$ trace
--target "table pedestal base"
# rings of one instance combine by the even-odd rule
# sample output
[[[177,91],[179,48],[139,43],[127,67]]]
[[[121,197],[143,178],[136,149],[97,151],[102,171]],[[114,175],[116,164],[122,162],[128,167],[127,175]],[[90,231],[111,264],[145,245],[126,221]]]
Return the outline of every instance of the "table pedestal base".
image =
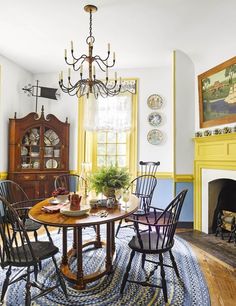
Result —
[[[76,227],[74,230],[74,239],[73,248],[67,252],[67,229],[63,227],[63,253],[61,266],[60,268],[62,273],[66,279],[74,284],[73,288],[79,290],[85,289],[87,283],[92,282],[104,276],[113,272],[113,263],[115,256],[114,228],[114,221],[106,224],[107,229],[106,232],[106,243],[100,240],[100,228],[98,225],[96,236],[96,240],[87,242],[83,244],[82,241],[82,227]],[[88,246],[93,244],[95,248],[105,247],[106,251],[105,262],[102,268],[90,274],[84,275],[83,266],[83,248]],[[76,272],[72,272],[69,265],[69,259],[72,257],[77,257],[77,267]]]

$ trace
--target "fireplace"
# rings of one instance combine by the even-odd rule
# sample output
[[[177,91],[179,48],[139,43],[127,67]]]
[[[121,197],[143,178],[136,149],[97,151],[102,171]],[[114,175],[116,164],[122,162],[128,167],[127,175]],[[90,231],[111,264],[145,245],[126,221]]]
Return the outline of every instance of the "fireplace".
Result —
[[[235,189],[236,191],[236,171],[231,171],[215,169],[203,169],[202,172],[202,231],[206,233],[211,233],[215,232],[215,225],[216,227],[215,218],[215,214],[217,214],[216,209],[218,212],[218,208],[219,202],[218,204],[220,194],[223,189],[227,186],[231,186],[231,183],[234,183]],[[225,205],[225,210],[229,210],[227,204],[223,204]],[[231,205],[232,203],[228,204]]]
[[[209,227],[208,232],[211,233],[215,233],[216,231],[217,223],[217,219],[220,211],[224,210],[234,212],[236,212],[236,180],[228,179],[218,179],[210,182],[209,183],[209,189],[208,193],[209,201],[208,218],[209,222],[208,223]]]
[[[210,137],[198,137],[194,139],[195,143],[194,179],[194,229],[207,233],[212,233],[213,231],[212,227],[213,219],[220,191],[230,180],[236,181],[236,133],[231,133],[231,134],[208,136]]]

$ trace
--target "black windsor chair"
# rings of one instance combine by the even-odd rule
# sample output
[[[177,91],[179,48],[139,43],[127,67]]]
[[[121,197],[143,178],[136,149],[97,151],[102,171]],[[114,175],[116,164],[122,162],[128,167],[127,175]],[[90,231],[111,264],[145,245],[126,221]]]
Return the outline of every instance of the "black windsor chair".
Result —
[[[159,210],[154,207],[155,221],[150,224],[148,217],[146,222],[142,222],[138,220],[133,219],[134,225],[136,230],[136,234],[128,244],[131,249],[130,258],[122,282],[120,292],[123,293],[127,282],[135,283],[140,285],[158,288],[162,288],[165,302],[168,303],[167,289],[164,266],[173,268],[178,278],[180,278],[176,262],[171,250],[174,244],[174,236],[184,200],[188,190],[184,190],[178,194],[165,209],[160,213],[156,212]],[[154,264],[154,267],[149,273],[144,281],[136,281],[128,278],[135,252],[142,253],[142,269],[145,269],[145,261]],[[150,278],[154,273],[160,265],[161,285],[157,285],[150,282]],[[168,265],[163,262],[163,253],[169,252],[172,265]],[[146,254],[159,255],[159,261],[155,260],[146,259]],[[148,231],[142,231],[146,227]]]
[[[141,161],[139,162],[140,170],[140,175],[151,175],[155,176],[159,165],[160,165],[160,164],[159,160],[158,162],[146,161],[148,162]]]
[[[150,210],[150,206],[151,204],[154,191],[157,184],[157,180],[155,176],[151,175],[142,175],[132,180],[128,188],[132,191],[130,192],[140,199],[140,205],[138,209],[132,216],[133,218],[138,219],[141,217],[147,216],[149,214]],[[120,229],[120,228],[129,227],[133,227],[133,224],[123,225],[122,227],[122,219],[121,219],[118,225],[116,232],[116,238],[118,234]],[[131,221],[128,219],[124,220],[127,221]]]
[[[55,189],[59,189],[57,188],[62,187],[64,188],[70,192],[76,192],[82,189],[82,188],[86,188],[87,184],[86,180],[81,176],[74,174],[62,174],[64,175],[59,175],[59,176],[55,178],[54,185]]]
[[[33,300],[47,294],[56,288],[60,286],[67,298],[67,292],[65,282],[61,275],[54,256],[60,251],[53,243],[47,228],[46,229],[48,237],[48,241],[39,241],[31,242],[26,231],[23,223],[14,207],[4,198],[0,197],[1,208],[0,213],[0,265],[2,269],[8,267],[5,279],[3,283],[1,295],[1,303],[3,303],[6,292],[9,286],[15,282],[24,280],[26,281],[25,300],[25,305],[30,306],[32,300]],[[39,267],[42,261],[51,257],[55,267],[55,272],[57,275],[58,280],[57,284],[47,288],[37,280],[38,277]],[[32,297],[30,292],[31,286],[35,287],[40,291]],[[19,268],[11,278],[12,271],[12,267],[16,267]],[[31,281],[31,276],[32,272],[34,276],[34,280]],[[19,294],[23,294],[20,291]]]
[[[0,182],[0,196],[1,196],[7,200],[16,210],[24,225],[24,229],[28,232],[34,232],[34,236],[36,241],[37,241],[37,231],[41,226],[42,225],[28,218],[28,213],[29,209],[37,203],[43,200],[44,199],[29,199],[27,195],[24,191],[18,184],[13,181],[9,180],[3,180],[1,181]],[[14,229],[17,230],[17,228]]]

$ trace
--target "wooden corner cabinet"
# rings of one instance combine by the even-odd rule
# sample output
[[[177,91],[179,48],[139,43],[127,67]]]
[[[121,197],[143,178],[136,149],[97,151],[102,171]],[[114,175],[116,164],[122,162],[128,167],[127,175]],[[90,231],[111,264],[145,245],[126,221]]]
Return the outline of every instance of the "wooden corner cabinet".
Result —
[[[59,175],[69,173],[69,123],[61,121],[51,114],[44,117],[44,109],[42,109],[40,118],[37,113],[32,112],[22,118],[16,118],[16,113],[14,119],[9,119],[9,163],[8,178],[18,183],[28,195],[30,199],[42,197],[49,197],[54,189],[54,180]]]

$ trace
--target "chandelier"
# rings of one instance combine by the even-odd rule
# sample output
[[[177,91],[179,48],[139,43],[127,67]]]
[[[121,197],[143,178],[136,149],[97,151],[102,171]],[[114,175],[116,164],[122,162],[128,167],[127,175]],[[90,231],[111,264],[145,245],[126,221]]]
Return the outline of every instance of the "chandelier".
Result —
[[[85,5],[84,10],[90,14],[90,18],[89,35],[86,39],[86,43],[88,44],[88,55],[84,54],[78,57],[75,56],[74,52],[73,41],[71,41],[71,61],[68,60],[67,53],[67,49],[65,49],[65,61],[69,66],[68,71],[68,75],[67,80],[65,80],[66,86],[64,83],[63,76],[63,72],[60,73],[59,78],[59,85],[63,92],[67,93],[72,96],[76,95],[79,97],[86,95],[89,97],[89,94],[93,94],[96,99],[99,95],[105,98],[114,96],[119,94],[121,87],[121,78],[117,82],[117,73],[115,72],[113,80],[110,80],[108,74],[108,69],[115,65],[115,52],[113,52],[113,59],[111,60],[110,44],[108,42],[108,47],[107,56],[103,59],[98,55],[93,55],[93,48],[95,39],[92,33],[92,14],[97,11],[97,7],[93,5]],[[80,79],[73,84],[71,80],[71,68],[75,71],[80,71]],[[96,71],[97,67],[101,71],[105,73],[104,81],[97,79],[96,75]],[[84,66],[87,62],[88,66],[88,71],[85,76],[84,71],[85,71]]]

